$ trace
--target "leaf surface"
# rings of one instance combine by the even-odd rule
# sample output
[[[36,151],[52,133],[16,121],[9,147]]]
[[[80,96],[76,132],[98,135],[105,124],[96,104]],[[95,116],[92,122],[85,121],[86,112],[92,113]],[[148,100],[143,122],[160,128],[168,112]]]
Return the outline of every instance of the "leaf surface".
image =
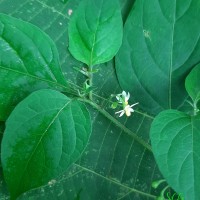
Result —
[[[98,73],[94,73],[93,85],[95,89],[93,95],[95,102],[100,105],[99,111],[88,106],[91,115],[93,130],[87,147],[79,160],[69,168],[67,172],[40,188],[30,191],[19,197],[19,199],[50,200],[60,199],[61,200],[75,200],[79,194],[81,200],[91,200],[95,199],[102,200],[117,199],[128,200],[132,199],[137,200],[151,200],[155,199],[159,191],[155,191],[151,186],[152,181],[162,178],[148,145],[149,141],[149,130],[153,118],[146,113],[136,107],[135,113],[129,118],[124,117],[118,118],[115,114],[115,110],[110,109],[109,99],[111,94],[117,94],[122,92],[116,77],[113,59],[111,62],[95,66],[94,70],[99,69]],[[10,14],[14,16],[30,22],[38,26],[50,36],[56,44],[59,52],[61,66],[66,78],[80,87],[86,78],[76,71],[73,67],[83,67],[84,65],[73,58],[66,47],[68,46],[68,25],[72,15],[67,14],[69,10],[75,12],[81,0],[69,0],[65,5],[57,0],[53,1],[45,0],[30,0],[25,2],[22,0],[0,0],[0,11]],[[109,112],[122,126],[114,123],[100,112],[103,110]],[[9,198],[2,192],[4,198]],[[133,99],[128,103],[134,103]],[[131,97],[135,95],[131,93]],[[123,8],[126,7],[123,3]]]
[[[52,40],[43,32],[35,26],[28,23],[0,13],[0,89],[1,93],[0,98],[0,120],[5,120],[13,109],[16,104],[25,97],[33,91],[44,88],[61,88],[61,86],[66,89],[67,87],[64,78],[60,69],[58,52]]]
[[[73,56],[78,60],[88,65],[88,66],[92,66],[97,64],[106,62],[112,59],[119,49],[122,39],[122,22],[120,8],[118,0],[106,1],[108,0],[83,0],[80,4],[78,8],[72,16],[69,27],[69,49]]]
[[[1,157],[4,175],[6,181],[11,195],[11,199],[14,199],[22,193],[45,184],[61,174],[74,162],[78,159],[87,144],[91,131],[91,125],[90,116],[85,106],[76,100],[72,100],[57,91],[51,90],[40,90],[31,94],[16,106],[6,122],[6,127],[3,138],[1,150],[2,154]]]
[[[200,165],[200,157],[199,159],[200,151],[199,147],[200,135],[200,115],[190,116],[181,112],[174,110],[167,110],[160,113],[153,121],[150,134],[152,147],[154,154],[160,170],[168,182],[176,191],[178,193],[183,195],[185,199],[191,199],[196,200],[200,199],[199,187],[200,181],[200,173],[199,169]]]
[[[135,3],[131,13],[128,18],[125,25],[123,41],[122,45],[116,57],[116,65],[117,73],[120,84],[123,89],[128,91],[134,95],[134,99],[139,102],[140,107],[147,112],[154,115],[165,109],[172,108],[177,108],[184,109],[184,103],[187,96],[184,85],[186,75],[191,68],[200,61],[200,26],[198,26],[200,18],[200,2],[197,0],[176,1],[164,0],[138,0]]]
[[[198,65],[194,67],[187,77],[185,82],[185,86],[188,93],[192,99],[195,104],[197,104],[200,99],[200,78],[199,80],[200,74],[200,64],[198,64]]]
[[[134,4],[135,0],[119,0],[121,8],[122,15],[123,19],[123,23],[125,23],[128,16],[129,15],[132,8]]]

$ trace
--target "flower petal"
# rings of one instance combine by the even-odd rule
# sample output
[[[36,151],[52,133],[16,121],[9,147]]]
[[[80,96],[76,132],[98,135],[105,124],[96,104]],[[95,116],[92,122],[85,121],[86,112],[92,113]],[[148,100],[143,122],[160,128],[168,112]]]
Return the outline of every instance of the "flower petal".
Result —
[[[131,114],[132,113],[128,110],[126,110],[126,116],[128,116],[128,118]]]
[[[126,97],[126,92],[124,90],[122,93],[123,98],[124,97]]]
[[[140,103],[138,102],[133,104],[129,107],[132,107]]]
[[[130,112],[134,112],[134,108],[133,110],[130,106],[129,110]]]
[[[124,115],[125,114],[124,109],[122,113],[121,111],[121,114],[118,116],[120,117]]]
[[[128,101],[130,97],[130,93],[128,92],[126,96],[125,101]]]
[[[116,112],[114,113],[116,114],[124,112],[124,110],[121,110]]]
[[[120,110],[120,111],[114,113],[116,114],[120,113],[119,117],[122,117],[120,116],[124,115],[125,111],[124,110]]]

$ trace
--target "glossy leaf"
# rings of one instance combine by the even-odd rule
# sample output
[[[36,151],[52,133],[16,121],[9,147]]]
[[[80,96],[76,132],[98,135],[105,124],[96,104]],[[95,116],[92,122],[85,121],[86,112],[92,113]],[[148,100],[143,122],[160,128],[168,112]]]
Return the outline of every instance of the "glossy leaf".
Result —
[[[11,194],[11,199],[14,199],[22,193],[31,189],[42,185],[53,179],[65,171],[72,163],[78,159],[87,144],[91,131],[91,125],[89,113],[84,105],[77,101],[73,100],[58,92],[53,90],[39,90],[30,95],[17,105],[7,120],[4,135],[2,142],[2,163],[4,176]]]
[[[56,178],[40,188],[30,191],[19,197],[19,200],[25,200],[29,199],[40,200],[67,200],[75,200],[79,194],[81,200],[91,200],[95,199],[102,200],[118,199],[127,200],[154,200],[159,195],[159,191],[154,190],[151,186],[152,181],[162,178],[155,161],[152,153],[146,146],[149,141],[149,129],[153,118],[137,107],[135,113],[129,118],[123,117],[119,118],[114,114],[115,110],[111,109],[108,100],[111,94],[117,94],[122,92],[116,77],[114,65],[114,60],[104,64],[95,66],[94,69],[99,69],[98,73],[94,73],[93,85],[95,89],[94,100],[101,106],[99,111],[88,106],[91,115],[93,131],[86,149],[78,161],[74,164],[62,175]],[[46,32],[55,42],[59,52],[62,67],[65,77],[72,82],[80,85],[81,87],[86,78],[74,69],[74,67],[81,67],[84,65],[73,58],[66,47],[68,46],[68,24],[79,4],[81,0],[69,0],[65,6],[60,0],[51,1],[47,0],[30,1],[16,0],[18,1],[8,0],[2,0],[0,3],[0,12],[10,13],[13,16],[27,20],[36,25]],[[110,113],[123,127],[120,127],[107,118],[100,111],[106,111]],[[0,191],[2,191],[2,197],[9,198],[3,191],[0,184]],[[73,10],[72,15],[68,15],[68,10]],[[129,103],[136,103],[132,99]],[[123,3],[123,8],[126,7]],[[131,94],[131,97],[135,95]]]
[[[52,40],[43,32],[38,28],[28,23],[0,13],[0,95],[0,121],[6,119],[16,104],[25,97],[33,91],[43,88],[60,88],[62,87],[66,89],[67,87],[59,65],[59,58],[57,50]]]
[[[198,65],[194,67],[187,77],[185,82],[185,86],[188,93],[192,99],[195,104],[197,104],[197,103],[200,99],[200,64],[198,64]]]
[[[83,0],[80,4],[78,8],[73,15],[69,25],[69,49],[73,56],[78,60],[88,65],[88,66],[92,66],[97,64],[106,62],[112,59],[119,49],[122,39],[122,21],[120,8],[118,0],[106,1],[108,0]]]
[[[199,187],[200,183],[200,157],[199,159],[200,151],[199,145],[200,137],[200,115],[190,116],[181,112],[174,110],[167,110],[160,113],[153,121],[150,133],[152,148],[157,162],[160,170],[168,182],[171,187],[176,190],[176,192],[183,195],[185,199],[189,199],[196,200],[200,199]]]
[[[168,0],[138,0],[135,3],[131,13],[128,18],[125,25],[124,32],[123,43],[116,57],[116,65],[117,73],[120,84],[123,89],[131,93],[136,101],[140,102],[140,107],[144,110],[154,115],[165,109],[179,107],[183,110],[185,100],[187,96],[184,85],[186,75],[193,66],[200,61],[200,41],[199,37],[200,31],[199,20],[200,22],[200,4],[199,0],[174,1]]]

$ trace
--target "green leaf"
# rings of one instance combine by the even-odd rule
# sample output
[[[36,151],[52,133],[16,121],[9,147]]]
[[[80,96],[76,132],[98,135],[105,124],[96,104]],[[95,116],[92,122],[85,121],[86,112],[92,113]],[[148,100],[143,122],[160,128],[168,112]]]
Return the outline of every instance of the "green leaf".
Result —
[[[93,130],[88,145],[86,149],[78,161],[69,168],[63,175],[58,177],[53,181],[39,188],[30,191],[19,197],[19,200],[25,200],[29,199],[40,200],[56,200],[75,199],[80,192],[80,200],[92,200],[96,199],[101,200],[119,199],[126,200],[155,200],[159,193],[159,189],[155,190],[151,187],[151,183],[155,180],[161,179],[161,173],[159,172],[151,151],[143,145],[149,143],[149,130],[153,118],[141,110],[136,109],[132,116],[128,118],[124,117],[118,118],[110,107],[110,102],[107,101],[111,94],[118,94],[122,92],[117,80],[115,72],[114,61],[93,67],[100,70],[95,74],[93,79],[94,93],[93,98],[100,106],[100,111],[108,111],[122,126],[121,128],[98,111],[88,106],[91,114],[92,124]],[[74,59],[66,47],[68,44],[68,23],[72,16],[68,16],[68,10],[72,10],[74,14],[77,7],[81,0],[69,0],[66,5],[57,0],[53,1],[45,0],[32,0],[24,2],[24,0],[0,0],[0,11],[30,22],[36,25],[46,32],[55,42],[59,52],[61,65],[66,78],[80,87],[85,80],[85,76],[73,69],[74,66],[82,68],[83,64]],[[3,197],[8,198],[0,186],[0,191]],[[135,103],[131,98],[130,104]],[[138,142],[137,138],[140,138],[140,142]],[[139,143],[143,140],[144,144]]]
[[[42,185],[53,179],[62,173],[74,162],[78,159],[87,144],[91,131],[91,125],[89,113],[84,105],[76,100],[73,100],[58,92],[53,90],[49,90],[45,89],[34,92],[17,105],[9,117],[6,123],[6,127],[2,143],[2,163],[4,176],[11,194],[11,199],[14,199],[22,193],[31,189]]]
[[[3,137],[3,133],[5,129],[5,123],[1,122],[0,123],[0,150],[1,148],[1,142]],[[1,160],[0,162],[0,169],[1,167]],[[0,157],[1,155],[1,150],[0,152]]]
[[[73,15],[69,25],[69,49],[72,55],[78,60],[88,65],[88,66],[92,66],[97,64],[106,62],[112,59],[119,49],[122,41],[122,22],[121,13],[118,0],[106,1],[108,0],[83,0],[80,4],[78,8]]]
[[[59,66],[59,58],[57,50],[52,40],[43,32],[38,28],[28,23],[0,13],[0,94],[0,120],[5,120],[13,109],[16,104],[33,91],[44,88],[62,88],[66,90],[67,86]]]
[[[121,86],[125,90],[130,92],[143,110],[154,115],[165,109],[171,108],[184,107],[184,103],[187,96],[184,85],[185,77],[188,72],[194,65],[200,61],[200,40],[199,36],[200,32],[200,28],[199,24],[200,18],[200,4],[199,0],[174,1],[168,0],[163,1],[159,0],[138,0],[135,3],[131,13],[128,18],[125,25],[123,41],[122,45],[116,57],[116,66],[118,78]]]
[[[200,198],[199,188],[200,182],[200,161],[199,157],[200,153],[199,143],[200,139],[200,115],[190,116],[184,113],[174,110],[167,110],[160,113],[153,121],[150,133],[152,148],[156,160],[160,170],[169,184],[178,194],[182,194],[185,199],[199,200]]]
[[[113,102],[111,105],[112,110],[113,109],[116,109],[118,105],[118,102]]]
[[[122,18],[123,16],[123,22],[125,23],[126,20],[134,4],[135,0],[119,0],[121,8]]]
[[[198,64],[198,65],[194,67],[187,77],[185,82],[185,86],[188,93],[192,99],[195,104],[197,104],[197,103],[200,99],[200,77],[199,79],[200,75],[200,64]]]

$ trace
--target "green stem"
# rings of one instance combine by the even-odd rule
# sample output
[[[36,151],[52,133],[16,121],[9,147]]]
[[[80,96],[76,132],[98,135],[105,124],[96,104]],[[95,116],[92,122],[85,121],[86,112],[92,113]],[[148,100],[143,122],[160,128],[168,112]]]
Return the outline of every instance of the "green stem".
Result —
[[[197,106],[197,102],[195,101],[193,106],[194,108],[194,117],[196,115],[199,110],[198,110]]]
[[[132,137],[138,142],[142,145],[148,150],[151,152],[152,152],[151,146],[143,140],[130,130],[122,124],[116,119],[107,112],[100,107],[100,106],[95,103],[91,101],[86,99],[79,98],[77,99],[83,102],[85,102],[89,104],[96,109],[107,118],[111,121],[117,126],[120,128],[126,133],[130,136]]]
[[[89,77],[88,75],[89,81],[89,86],[92,87],[93,83],[93,76],[92,69],[93,67],[92,66],[88,66],[88,71]],[[93,93],[92,95],[93,92],[92,89],[89,93],[89,99],[92,100],[93,96],[92,98]]]

